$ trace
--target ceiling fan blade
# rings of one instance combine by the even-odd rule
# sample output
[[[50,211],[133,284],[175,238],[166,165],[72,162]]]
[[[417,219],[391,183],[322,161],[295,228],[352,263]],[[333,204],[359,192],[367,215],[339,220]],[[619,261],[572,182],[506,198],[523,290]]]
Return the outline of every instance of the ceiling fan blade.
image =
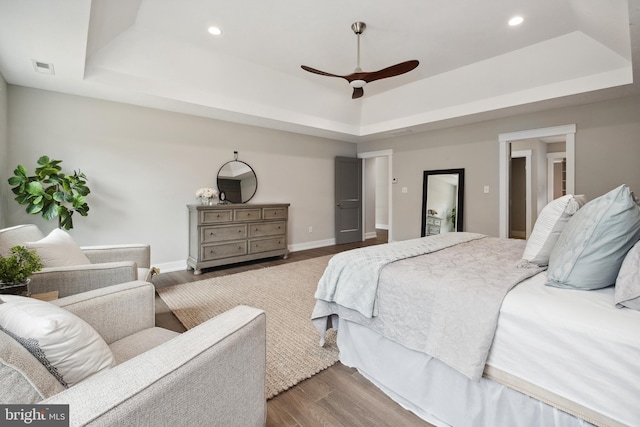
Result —
[[[362,97],[364,93],[364,91],[362,87],[358,88],[354,88],[352,96],[352,99],[356,99]]]
[[[326,76],[342,78],[347,78],[344,76],[338,75],[326,72],[319,70],[303,65],[300,66],[304,70],[312,73],[321,75]]]
[[[419,60],[410,60],[374,72],[364,73],[365,75],[360,77],[367,82],[371,82],[377,80],[385,78],[392,77],[406,73],[416,68],[419,64]]]

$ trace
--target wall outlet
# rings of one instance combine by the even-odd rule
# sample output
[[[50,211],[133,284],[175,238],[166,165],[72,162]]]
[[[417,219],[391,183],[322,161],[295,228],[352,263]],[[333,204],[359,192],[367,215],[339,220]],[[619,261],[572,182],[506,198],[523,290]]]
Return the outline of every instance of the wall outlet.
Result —
[[[484,186],[484,192],[485,194],[489,193],[489,186]]]
[[[309,233],[312,233],[313,232],[313,228],[311,225],[309,228]]]
[[[402,187],[401,191],[403,192],[401,193],[408,193],[408,188],[406,187]]]

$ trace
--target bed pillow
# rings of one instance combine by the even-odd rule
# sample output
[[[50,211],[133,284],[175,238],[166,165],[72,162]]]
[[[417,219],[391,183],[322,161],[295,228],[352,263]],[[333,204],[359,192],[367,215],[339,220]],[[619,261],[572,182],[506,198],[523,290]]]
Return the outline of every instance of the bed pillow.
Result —
[[[614,301],[618,308],[626,307],[632,309],[640,311],[640,242],[639,240],[627,254],[623,262],[616,280],[615,286]]]
[[[28,249],[35,249],[39,256],[44,267],[55,267],[92,264],[71,236],[63,230],[59,229],[54,229],[49,235],[36,242],[26,242],[25,245]]]
[[[586,201],[584,196],[565,195],[552,201],[545,206],[540,213],[537,219],[532,232],[527,242],[522,260],[541,266],[547,266],[551,252],[555,244],[566,225],[570,217],[576,213],[580,207],[584,205]]]
[[[107,344],[90,325],[70,312],[50,303],[31,298],[12,295],[2,295],[3,304],[0,304],[0,329],[20,343],[41,362],[54,377],[65,387],[71,386],[102,370],[115,366],[115,359]]]
[[[603,288],[614,284],[622,263],[628,251],[640,238],[640,208],[634,200],[632,193],[626,185],[622,185],[587,203],[571,217],[551,253],[547,274],[548,280],[547,285],[563,288],[589,290]]]

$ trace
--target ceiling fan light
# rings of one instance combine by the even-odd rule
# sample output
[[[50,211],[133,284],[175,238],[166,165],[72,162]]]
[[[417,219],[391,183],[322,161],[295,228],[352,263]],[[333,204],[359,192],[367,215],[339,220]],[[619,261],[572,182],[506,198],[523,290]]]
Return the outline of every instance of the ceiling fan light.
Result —
[[[367,82],[364,80],[354,80],[350,82],[351,87],[356,88],[361,88],[365,86]]]

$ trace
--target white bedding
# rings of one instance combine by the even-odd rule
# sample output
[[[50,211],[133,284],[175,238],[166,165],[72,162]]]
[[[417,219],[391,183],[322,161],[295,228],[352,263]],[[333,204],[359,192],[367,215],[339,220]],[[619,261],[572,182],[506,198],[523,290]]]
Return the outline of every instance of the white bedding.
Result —
[[[541,273],[517,285],[504,299],[492,348],[488,356],[487,364],[570,400],[627,425],[640,426],[640,312],[628,309],[619,309],[614,306],[614,287],[591,291],[582,291],[562,289],[545,286],[546,274]]]

